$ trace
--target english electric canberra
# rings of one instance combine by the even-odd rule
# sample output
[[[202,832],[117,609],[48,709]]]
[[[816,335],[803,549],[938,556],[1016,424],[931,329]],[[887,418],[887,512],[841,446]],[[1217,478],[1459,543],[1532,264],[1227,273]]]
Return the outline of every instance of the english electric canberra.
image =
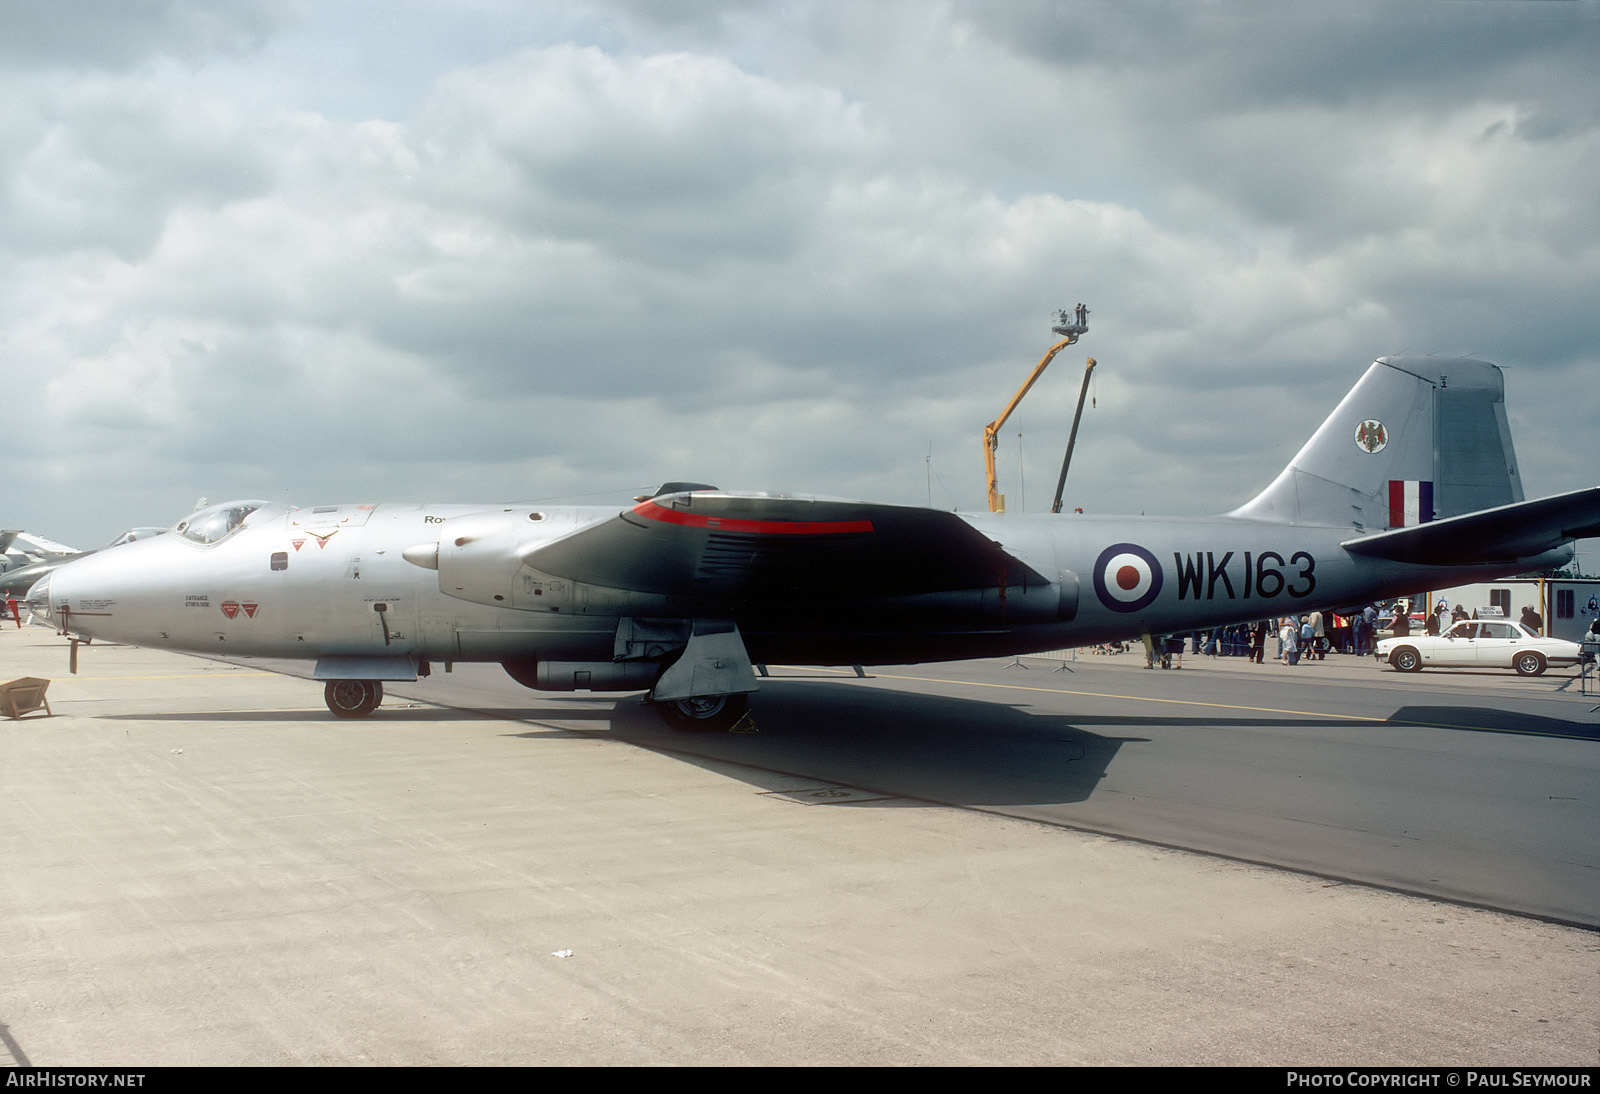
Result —
[[[1600,486],[1525,502],[1504,408],[1502,372],[1471,358],[1391,357],[1376,361],[1285,469],[1256,498],[1213,518],[976,514],[834,499],[730,492],[679,482],[629,506],[353,504],[301,507],[258,501],[228,502],[190,515],[167,534],[119,546],[64,565],[29,591],[28,609],[66,635],[202,653],[312,660],[334,714],[360,717],[380,705],[383,681],[413,681],[439,662],[496,661],[525,686],[546,690],[644,691],[673,719],[691,724],[730,725],[759,685],[755,666],[895,664],[1024,654],[1290,614],[1562,566],[1573,557],[1572,540],[1600,534]]]

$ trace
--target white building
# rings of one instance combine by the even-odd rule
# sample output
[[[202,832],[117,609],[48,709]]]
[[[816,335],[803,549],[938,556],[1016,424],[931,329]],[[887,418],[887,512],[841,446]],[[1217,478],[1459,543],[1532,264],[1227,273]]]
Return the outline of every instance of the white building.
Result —
[[[1600,611],[1600,578],[1507,578],[1490,582],[1473,584],[1418,594],[1412,598],[1413,611],[1423,611],[1424,602],[1431,610],[1442,600],[1452,607],[1461,606],[1474,618],[1501,617],[1519,621],[1525,606],[1534,607],[1542,617],[1546,635],[1578,642]]]

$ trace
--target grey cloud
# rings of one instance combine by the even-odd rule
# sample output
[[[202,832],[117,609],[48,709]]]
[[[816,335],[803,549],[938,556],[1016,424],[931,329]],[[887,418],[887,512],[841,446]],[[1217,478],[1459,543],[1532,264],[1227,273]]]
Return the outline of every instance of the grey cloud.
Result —
[[[659,263],[701,262],[725,255],[778,255],[795,247],[793,220],[806,214],[833,176],[869,143],[856,113],[833,90],[760,80],[719,59],[683,54],[617,60],[591,49],[560,48],[526,54],[458,74],[443,83],[417,124],[417,140],[439,164],[442,201],[454,193],[475,194],[532,236],[600,238],[620,257]],[[491,180],[487,189],[451,170],[458,165]]]
[[[1064,4],[1035,1],[1000,5],[966,2],[954,7],[962,20],[1022,54],[1067,67],[1088,68],[1112,77],[1139,72],[1141,80],[1126,89],[1136,96],[1146,87],[1154,100],[1187,116],[1202,110],[1252,109],[1263,101],[1343,106],[1382,99],[1445,104],[1492,87],[1504,94],[1545,98],[1562,92],[1548,85],[1548,61],[1576,73],[1600,42],[1600,6],[1591,0],[1568,3],[1402,3],[1374,0],[1329,4],[1308,0],[1259,0],[1201,5],[1180,0],[1085,0]]]
[[[48,79],[33,86],[35,96],[14,103],[4,118],[0,165],[6,177],[0,195],[0,247],[14,254],[101,247],[128,259],[147,253],[159,239],[173,210],[188,203],[218,204],[263,192],[271,174],[227,106],[207,97],[157,93],[114,80],[94,78],[67,84]]]
[[[1475,350],[1506,365],[1530,491],[1584,485],[1569,444],[1593,415],[1597,222],[1592,61],[1580,58],[1595,4],[1579,4],[1572,34],[1559,41],[1536,16],[1489,57],[1477,25],[1430,22],[1417,11],[1530,5],[1386,5],[1358,9],[1371,25],[1315,7],[726,5],[702,19],[571,3],[535,37],[509,40],[488,60],[407,74],[424,105],[353,120],[316,107],[318,88],[296,89],[294,111],[253,99],[287,77],[270,49],[228,71],[110,77],[78,87],[40,68],[8,77],[0,117],[7,265],[0,277],[0,333],[28,401],[55,423],[53,463],[0,435],[8,465],[100,499],[91,508],[186,506],[198,493],[336,499],[620,497],[670,477],[937,504],[982,505],[979,434],[1050,341],[1052,309],[1087,302],[1092,332],[1031,394],[1001,452],[1008,477],[1026,465],[1032,508],[1049,495],[1085,352],[1102,360],[1068,494],[1091,511],[1217,512],[1267,480],[1377,354]],[[421,25],[454,25],[456,42],[493,37],[495,13],[453,9]],[[361,84],[366,57],[340,36],[317,55],[351,58],[338,87]],[[72,215],[40,216],[18,196],[78,202]],[[430,57],[399,8],[391,37]],[[1060,11],[1089,24],[1038,37]]]
[[[4,34],[0,34],[0,60],[14,66],[124,71],[158,57],[171,57],[191,63],[216,54],[237,54],[252,51],[293,18],[297,5],[286,0],[80,0],[9,0],[4,9]]]

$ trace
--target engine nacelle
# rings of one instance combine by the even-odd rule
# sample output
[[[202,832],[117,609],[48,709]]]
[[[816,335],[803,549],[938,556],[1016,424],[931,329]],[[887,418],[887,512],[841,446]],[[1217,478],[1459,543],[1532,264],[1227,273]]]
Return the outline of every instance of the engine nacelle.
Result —
[[[406,559],[426,566],[430,560],[438,572],[441,591],[451,596],[486,605],[513,607],[518,574],[527,553],[560,534],[541,510],[510,509],[455,516],[443,524],[436,550],[428,560],[418,558],[422,548],[407,549]]]

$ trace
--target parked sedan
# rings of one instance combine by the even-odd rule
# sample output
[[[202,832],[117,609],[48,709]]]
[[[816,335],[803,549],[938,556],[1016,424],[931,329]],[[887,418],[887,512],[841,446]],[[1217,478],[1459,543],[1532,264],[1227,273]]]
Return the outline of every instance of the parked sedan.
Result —
[[[1508,621],[1465,621],[1456,622],[1446,633],[1438,636],[1416,635],[1382,640],[1376,645],[1376,656],[1402,672],[1416,672],[1425,667],[1510,668],[1525,676],[1538,676],[1550,665],[1575,665],[1580,659],[1580,645],[1569,641],[1541,636],[1519,623]]]

